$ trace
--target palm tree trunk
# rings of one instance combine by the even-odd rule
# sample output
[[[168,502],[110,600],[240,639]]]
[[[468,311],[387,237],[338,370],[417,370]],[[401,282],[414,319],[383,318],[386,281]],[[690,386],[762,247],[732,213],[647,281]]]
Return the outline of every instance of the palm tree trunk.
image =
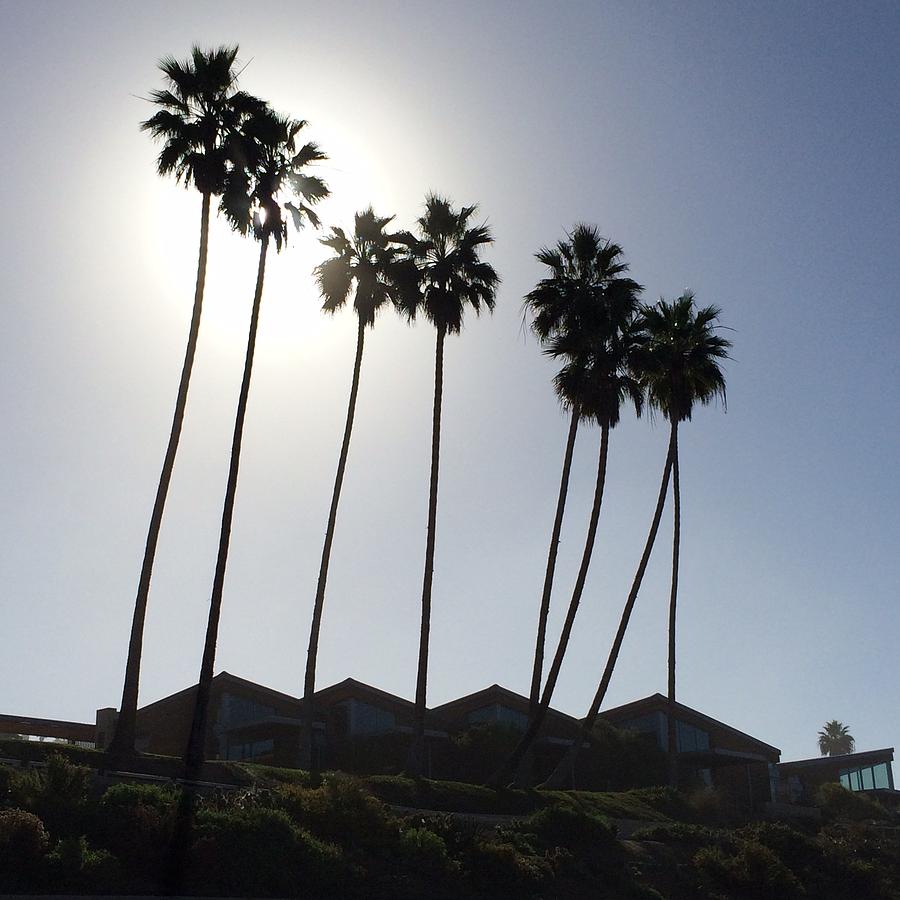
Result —
[[[322,555],[313,612],[304,685],[304,731],[303,764],[318,768],[318,762],[315,758],[313,729],[314,721],[313,697],[315,690],[317,656],[328,570],[340,497],[349,449],[359,385],[364,345],[365,323],[363,318],[359,316],[357,347],[346,421],[335,481]]]
[[[601,427],[601,438],[597,477],[593,502],[583,554],[575,585],[554,657],[550,667],[541,697],[540,703],[525,732],[509,758],[490,782],[497,786],[503,786],[518,769],[527,752],[537,737],[552,699],[588,574],[603,498],[608,455],[609,425],[604,423]]]
[[[533,719],[539,707],[544,658],[546,634],[552,589],[561,530],[566,502],[571,467],[579,419],[578,407],[573,407],[564,457],[564,462],[555,516],[550,543],[540,606],[530,697],[529,719]]]
[[[134,753],[137,709],[144,626],[152,572],[162,519],[183,424],[190,381],[198,339],[206,277],[211,199],[210,192],[205,192],[202,196],[199,254],[192,316],[171,429],[150,521],[135,604],[126,665],[122,699],[114,735],[108,750],[109,759],[116,765]]]
[[[434,563],[436,518],[437,504],[443,374],[443,352],[446,329],[438,325],[435,356],[435,377],[430,486],[425,563],[422,598],[422,609],[413,730],[413,734],[406,768],[409,775],[419,777],[423,774],[425,763],[425,720],[432,586]]]
[[[239,468],[244,421],[247,407],[263,287],[268,239],[264,238],[261,243],[257,277],[243,374],[234,428],[229,471],[220,532],[220,536],[205,643],[190,735],[185,753],[186,776],[188,780],[195,780],[204,761],[206,729],[222,599]]]
[[[676,617],[680,548],[680,530],[681,520],[677,425],[677,421],[672,424],[672,474],[674,509],[674,521],[672,574],[669,613],[668,678],[667,723],[667,756],[670,787],[676,788],[678,784],[677,733],[675,713],[676,693]]]
[[[656,508],[642,556],[629,593],[600,683],[587,715],[582,721],[579,737],[571,744],[566,754],[542,786],[546,788],[560,788],[572,783],[575,765],[582,743],[590,739],[591,730],[606,694],[630,618],[655,541],[664,507],[673,459],[673,450],[677,426],[673,425]]]

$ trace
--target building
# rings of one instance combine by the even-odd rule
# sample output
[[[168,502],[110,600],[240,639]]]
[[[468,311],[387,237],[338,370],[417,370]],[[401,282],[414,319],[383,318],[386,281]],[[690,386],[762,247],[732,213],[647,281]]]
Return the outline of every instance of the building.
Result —
[[[780,763],[778,767],[780,784],[778,798],[784,802],[804,804],[812,802],[816,789],[826,782],[839,782],[847,789],[854,792],[861,791],[881,795],[886,799],[892,799],[889,795],[896,795],[892,770],[893,747],[877,750],[805,759]]]
[[[739,808],[753,810],[772,800],[777,793],[779,749],[718,720],[680,703],[675,703],[677,745],[680,783],[684,786],[715,787],[732,799]],[[668,745],[668,699],[657,692],[648,697],[602,712],[600,717],[617,727],[647,734],[665,751]]]

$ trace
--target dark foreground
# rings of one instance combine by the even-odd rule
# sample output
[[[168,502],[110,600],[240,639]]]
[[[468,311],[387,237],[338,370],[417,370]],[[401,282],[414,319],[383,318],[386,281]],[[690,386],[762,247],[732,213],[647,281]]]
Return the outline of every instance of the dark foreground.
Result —
[[[689,797],[667,789],[646,789],[615,794],[538,791],[496,791],[464,785],[379,776],[363,780],[332,773],[314,781],[304,773],[245,766],[242,771],[246,786],[207,790],[199,799],[180,894],[187,896],[349,898],[671,898],[826,898],[835,899],[900,898],[900,820],[877,804],[831,784],[821,793],[821,819],[795,824],[730,821],[711,793]],[[0,894],[148,896],[159,894],[170,848],[179,788],[165,784],[114,783],[59,756],[50,756],[46,768],[26,770],[0,765]]]

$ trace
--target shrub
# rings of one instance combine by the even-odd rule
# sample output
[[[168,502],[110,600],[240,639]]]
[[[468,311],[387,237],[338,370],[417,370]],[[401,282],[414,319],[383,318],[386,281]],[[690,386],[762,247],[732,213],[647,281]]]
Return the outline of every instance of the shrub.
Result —
[[[680,844],[697,847],[715,845],[732,844],[731,835],[725,831],[691,823],[674,822],[672,823],[657,823],[637,829],[632,833],[631,838],[637,841],[655,841],[667,844]]]
[[[616,828],[601,816],[562,807],[547,807],[533,814],[518,825],[516,830],[527,835],[533,835],[538,846],[545,851],[560,848],[571,852],[573,859],[580,865],[584,864],[591,873],[620,874],[624,867],[624,853],[616,837]]]
[[[400,857],[404,865],[412,869],[418,875],[425,878],[447,874],[451,867],[446,844],[442,838],[427,828],[420,827],[407,829],[401,834],[399,843]]]
[[[553,877],[552,867],[545,858],[524,852],[508,840],[478,841],[466,859],[469,879],[477,894],[493,898],[530,896],[539,891],[542,885]]]
[[[287,812],[301,825],[326,840],[371,852],[382,852],[395,847],[399,836],[399,822],[386,806],[354,778],[330,773],[319,788],[309,790],[286,784],[274,792],[274,803]]]
[[[815,803],[822,811],[822,817],[826,822],[847,821],[884,820],[890,818],[890,814],[880,803],[860,793],[850,791],[837,782],[822,784],[816,792]]]
[[[718,847],[703,847],[694,856],[693,863],[702,879],[715,889],[724,889],[738,896],[766,900],[773,898],[787,898],[801,895],[803,890],[796,877],[771,849],[753,841],[740,841],[735,852],[727,852]]]
[[[294,896],[337,887],[347,873],[338,849],[318,840],[296,825],[284,811],[259,807],[228,812],[201,810],[197,816],[196,841],[191,855],[187,880],[199,892],[234,896]]]
[[[164,862],[173,827],[175,803],[175,792],[171,788],[148,785],[121,783],[107,789],[100,801],[93,829],[103,846],[112,851],[126,869],[143,879],[148,887],[154,884]]]
[[[15,868],[21,868],[23,873],[33,871],[47,851],[49,838],[42,822],[38,817],[24,810],[13,809],[0,811],[0,872],[5,876],[14,873]]]
[[[111,892],[122,885],[122,878],[120,866],[114,856],[106,850],[92,848],[84,836],[62,839],[47,857],[47,879],[54,890],[63,890],[96,893]]]

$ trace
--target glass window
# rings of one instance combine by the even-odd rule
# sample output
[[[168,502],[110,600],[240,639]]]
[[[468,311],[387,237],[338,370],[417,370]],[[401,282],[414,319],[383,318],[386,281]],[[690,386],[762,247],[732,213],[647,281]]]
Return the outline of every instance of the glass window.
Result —
[[[679,752],[685,752],[709,750],[709,737],[708,733],[687,723],[676,719],[677,739],[677,748]]]
[[[840,775],[840,782],[847,790],[851,790],[850,783],[850,778],[849,774],[845,772]]]
[[[882,763],[873,767],[874,787],[880,789],[888,789],[890,785],[888,774],[888,768],[886,763]]]
[[[871,767],[866,767],[861,770],[862,782],[864,790],[872,790],[874,786],[873,772]]]
[[[470,725],[489,723],[502,724],[523,731],[527,728],[528,715],[501,704],[490,704],[490,705],[473,710],[467,715],[467,720]]]
[[[358,700],[351,700],[350,734],[375,734],[393,730],[395,726],[395,715],[389,711]]]

